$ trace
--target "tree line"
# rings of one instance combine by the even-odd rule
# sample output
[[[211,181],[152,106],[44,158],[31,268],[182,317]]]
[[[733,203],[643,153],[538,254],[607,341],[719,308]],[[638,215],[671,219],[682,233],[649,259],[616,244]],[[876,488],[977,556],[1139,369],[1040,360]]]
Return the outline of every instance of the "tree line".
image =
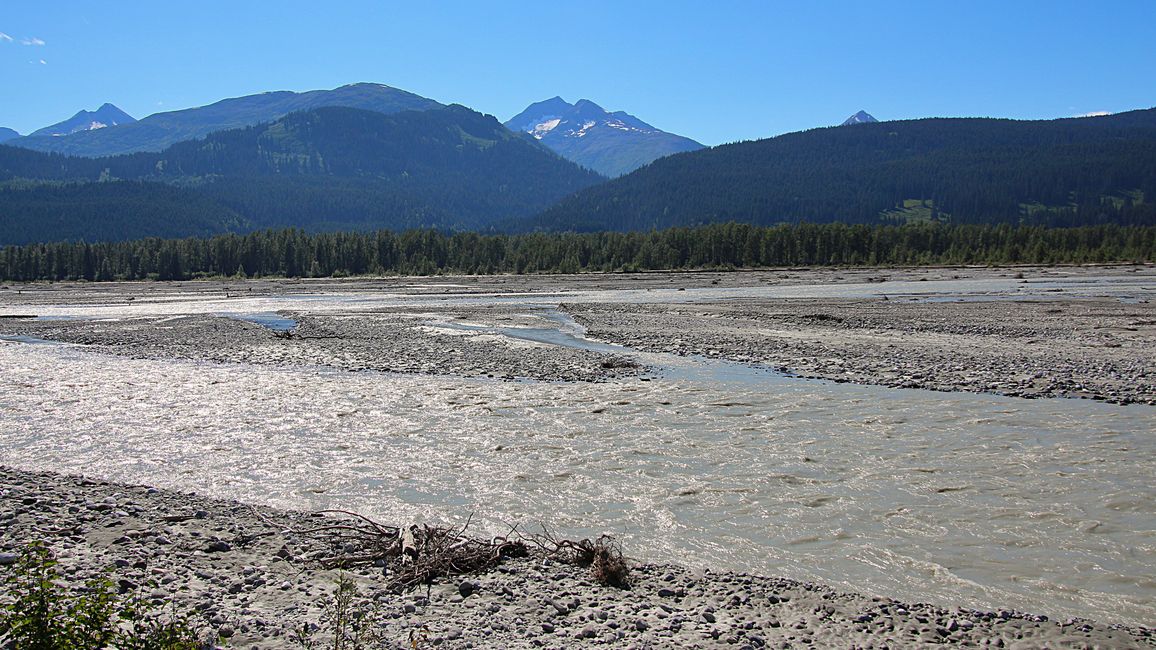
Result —
[[[670,269],[726,269],[782,266],[1020,264],[1151,262],[1156,256],[1156,226],[1101,225],[1072,228],[1047,228],[1038,226],[915,224],[899,225],[803,224],[766,227],[729,223],[649,232],[541,233],[488,235],[421,230],[309,234],[296,228],[198,238],[141,240],[103,243],[43,243],[7,247],[0,251],[0,279],[5,281],[124,280],[181,280],[212,277],[340,277],[354,275],[512,274],[640,271]]]

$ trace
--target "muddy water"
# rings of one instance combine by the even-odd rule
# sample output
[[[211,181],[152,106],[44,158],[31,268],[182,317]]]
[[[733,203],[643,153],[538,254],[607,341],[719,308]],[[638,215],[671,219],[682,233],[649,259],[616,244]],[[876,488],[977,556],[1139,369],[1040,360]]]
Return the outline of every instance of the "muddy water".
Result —
[[[211,495],[299,508],[343,507],[362,511],[392,522],[473,520],[478,531],[502,533],[508,524],[545,525],[568,536],[614,532],[634,557],[816,580],[871,594],[981,608],[1011,607],[1057,617],[1082,616],[1105,621],[1152,625],[1156,611],[1156,409],[1062,400],[1032,401],[971,394],[950,394],[804,381],[703,360],[644,357],[666,368],[657,380],[599,384],[521,383],[115,358],[77,348],[2,341],[0,345],[0,463],[188,489]],[[561,321],[562,341],[581,337]]]

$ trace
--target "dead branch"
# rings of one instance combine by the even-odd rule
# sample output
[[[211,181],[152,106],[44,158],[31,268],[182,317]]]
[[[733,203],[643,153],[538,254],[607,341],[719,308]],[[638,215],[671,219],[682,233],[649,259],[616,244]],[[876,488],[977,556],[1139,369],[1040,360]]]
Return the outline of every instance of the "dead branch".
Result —
[[[388,590],[400,593],[424,585],[429,585],[439,578],[480,572],[493,568],[508,558],[532,555],[582,567],[589,567],[595,580],[601,584],[624,588],[629,587],[629,567],[618,543],[606,534],[593,541],[586,539],[578,541],[557,538],[544,525],[540,534],[524,534],[517,525],[512,525],[507,535],[481,539],[468,536],[473,514],[460,526],[411,525],[407,527],[386,526],[357,513],[341,510],[326,510],[321,513],[341,515],[344,519],[305,529],[285,531],[328,542],[329,551],[320,551],[305,559],[308,563],[327,568],[381,567]]]

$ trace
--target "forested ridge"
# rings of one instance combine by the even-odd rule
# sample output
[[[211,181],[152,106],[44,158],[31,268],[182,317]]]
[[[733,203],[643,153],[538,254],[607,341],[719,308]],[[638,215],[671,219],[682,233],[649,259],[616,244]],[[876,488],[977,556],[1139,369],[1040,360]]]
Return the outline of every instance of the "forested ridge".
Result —
[[[467,274],[524,273],[622,272],[667,269],[725,269],[807,265],[927,265],[1056,263],[1150,262],[1156,259],[1156,226],[1103,225],[1072,228],[1047,228],[1036,226],[911,224],[899,226],[882,225],[806,224],[765,227],[730,223],[660,231],[500,235],[419,230],[308,234],[298,229],[272,230],[201,238],[161,239],[98,243],[44,243],[0,249],[0,278],[6,281],[59,280],[175,280],[206,277],[337,277],[355,275],[463,273]]]
[[[103,158],[79,158],[0,146],[0,244],[73,239],[100,241],[157,236],[186,236],[294,226],[312,231],[421,228],[482,229],[495,220],[533,215],[563,196],[604,179],[555,155],[531,139],[508,131],[494,119],[457,105],[441,109],[385,114],[349,108],[332,107],[291,114],[275,122],[215,133],[204,139],[181,142],[160,153],[139,153]],[[169,211],[177,187],[203,214],[192,218],[183,210]]]
[[[966,223],[1018,223],[1057,226],[1115,223],[1140,225],[1156,223],[1156,108],[1108,116],[1044,121],[1018,121],[1002,119],[943,118],[861,124],[811,130],[663,158],[631,174],[575,194],[524,224],[523,228],[550,230],[640,230],[733,221],[764,225],[805,222],[877,223],[912,219]]]

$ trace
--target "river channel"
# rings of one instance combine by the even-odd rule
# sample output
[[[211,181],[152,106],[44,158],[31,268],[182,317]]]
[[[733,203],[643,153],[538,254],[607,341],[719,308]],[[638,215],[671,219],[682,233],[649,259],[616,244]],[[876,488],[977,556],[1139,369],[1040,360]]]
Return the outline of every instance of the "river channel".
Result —
[[[880,388],[785,377],[764,368],[656,354],[633,356],[659,371],[653,376],[600,383],[550,383],[114,357],[70,345],[44,345],[15,339],[0,342],[0,464],[68,472],[299,509],[345,508],[395,523],[471,521],[478,534],[504,534],[514,524],[573,537],[612,533],[634,558],[824,582],[843,589],[913,601],[989,609],[1010,609],[1149,626],[1156,617],[1156,409],[1079,400],[1028,400],[988,395]],[[283,309],[344,310],[365,297],[311,296],[285,301],[172,301],[146,305],[43,308],[42,314],[105,318],[146,313],[218,313],[267,315]],[[533,331],[487,330],[540,344],[619,348],[585,340],[576,324],[548,310],[556,327]],[[527,309],[550,310],[563,299],[524,297]],[[430,322],[450,334],[486,326]]]

